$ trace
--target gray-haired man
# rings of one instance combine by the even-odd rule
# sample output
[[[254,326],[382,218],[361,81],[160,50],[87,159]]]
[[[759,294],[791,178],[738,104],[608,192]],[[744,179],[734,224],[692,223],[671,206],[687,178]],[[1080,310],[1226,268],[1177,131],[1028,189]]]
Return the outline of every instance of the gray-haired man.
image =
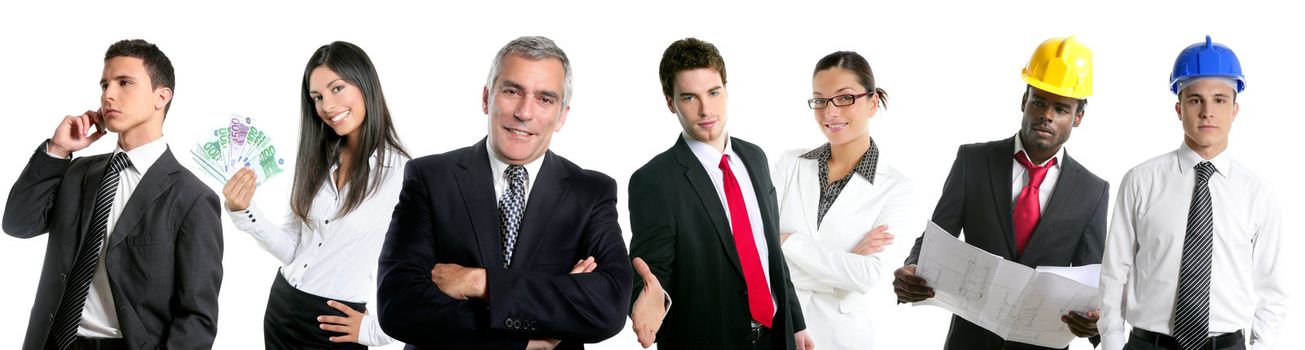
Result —
[[[631,267],[617,221],[615,181],[610,177],[578,166],[548,150],[552,134],[562,128],[569,108],[571,71],[566,54],[546,37],[522,37],[510,42],[497,54],[482,96],[482,108],[489,118],[488,136],[472,146],[411,161],[406,168],[404,183],[379,262],[378,318],[385,332],[409,344],[408,349],[535,349],[573,349],[614,336],[624,324],[632,289]]]

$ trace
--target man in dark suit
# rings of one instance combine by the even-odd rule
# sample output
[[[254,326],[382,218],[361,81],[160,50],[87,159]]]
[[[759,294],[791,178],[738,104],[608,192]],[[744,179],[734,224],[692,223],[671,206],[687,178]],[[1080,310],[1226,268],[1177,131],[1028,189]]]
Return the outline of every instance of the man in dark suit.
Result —
[[[631,254],[641,278],[635,280],[637,299],[630,315],[641,345],[648,347],[656,340],[662,349],[807,349],[812,347],[780,248],[777,202],[765,153],[755,145],[726,135],[726,72],[724,62],[715,46],[692,37],[671,43],[663,55],[659,72],[668,109],[677,115],[684,130],[670,149],[656,156],[632,175],[629,185],[632,235]]]
[[[482,109],[490,118],[488,137],[472,146],[411,161],[407,167],[403,187],[379,261],[378,320],[386,333],[408,344],[408,349],[579,349],[615,335],[622,327],[631,292],[631,270],[617,220],[615,181],[608,176],[582,168],[547,150],[553,133],[561,129],[569,109],[571,68],[565,53],[545,37],[522,37],[508,43],[497,55],[482,97]]]
[[[1036,51],[1022,75],[1028,84],[1021,105],[1024,114],[1018,135],[1004,140],[960,146],[931,220],[953,235],[964,234],[967,243],[991,253],[1027,266],[1075,266],[1101,263],[1105,235],[1109,185],[1066,154],[1063,145],[1082,120],[1087,97],[1091,94],[1091,52],[1071,37],[1046,40]],[[1034,345],[1005,341],[996,334],[954,315],[944,349],[1045,349]],[[895,272],[894,286],[899,302],[918,302],[933,296],[933,291],[915,273],[923,236],[917,239],[905,266]],[[1094,345],[1097,341],[1096,311],[1083,315],[1072,312],[1061,318],[1078,337],[1092,336]]]
[[[58,349],[210,349],[216,333],[219,289],[222,276],[222,236],[217,195],[177,162],[163,137],[162,126],[173,95],[174,77],[170,60],[154,45],[141,40],[126,40],[113,44],[105,54],[100,110],[64,118],[51,138],[37,148],[10,193],[3,220],[4,231],[14,237],[29,238],[49,232],[47,250],[23,348],[27,350]],[[86,148],[110,131],[118,135],[117,149],[112,153],[72,159],[72,153]]]

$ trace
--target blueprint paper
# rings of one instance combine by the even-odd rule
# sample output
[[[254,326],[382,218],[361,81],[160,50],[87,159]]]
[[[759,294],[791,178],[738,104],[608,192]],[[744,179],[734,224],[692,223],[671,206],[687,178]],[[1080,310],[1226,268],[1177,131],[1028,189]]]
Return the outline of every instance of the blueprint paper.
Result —
[[[1004,259],[961,241],[931,222],[925,231],[916,272],[935,292],[935,297],[915,304],[941,307],[1008,340],[1047,347],[1064,348],[1076,337],[1059,317],[1073,311],[1083,313],[1098,309],[1098,291],[1095,281],[1099,275],[1099,265],[1048,268],[1040,266],[1040,271]]]

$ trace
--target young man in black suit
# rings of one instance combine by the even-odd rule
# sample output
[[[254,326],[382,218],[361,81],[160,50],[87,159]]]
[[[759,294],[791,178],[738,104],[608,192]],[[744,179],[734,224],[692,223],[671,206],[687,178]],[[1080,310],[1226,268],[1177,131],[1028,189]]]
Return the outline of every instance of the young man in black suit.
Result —
[[[46,255],[23,349],[30,350],[84,348],[107,349],[210,349],[216,333],[223,246],[218,196],[176,161],[161,131],[173,94],[175,78],[170,60],[156,46],[142,40],[124,40],[112,45],[105,54],[100,109],[64,118],[51,138],[37,148],[11,191],[4,215],[4,231],[14,237],[27,238],[49,233]],[[71,156],[110,132],[118,134],[117,147],[112,153],[76,158]]]
[[[668,109],[677,116],[683,130],[672,147],[651,160],[632,175],[629,185],[632,238],[630,252],[641,278],[635,280],[636,300],[630,316],[641,345],[647,347],[657,340],[660,349],[808,349],[812,347],[780,248],[777,202],[766,156],[758,146],[726,135],[726,72],[724,62],[715,46],[692,37],[671,43],[663,55],[659,71]]]

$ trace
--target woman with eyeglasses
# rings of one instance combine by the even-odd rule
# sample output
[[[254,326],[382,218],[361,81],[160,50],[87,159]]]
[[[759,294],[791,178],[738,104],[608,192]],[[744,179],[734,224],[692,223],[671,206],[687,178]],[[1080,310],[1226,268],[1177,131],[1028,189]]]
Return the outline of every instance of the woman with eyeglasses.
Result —
[[[775,162],[772,177],[776,186],[779,204],[782,247],[810,334],[822,349],[875,349],[877,324],[888,321],[875,314],[892,307],[892,272],[904,256],[899,249],[886,249],[893,241],[893,232],[916,234],[923,231],[925,217],[915,207],[911,180],[889,165],[892,158],[882,156],[878,145],[870,135],[869,122],[887,102],[887,92],[877,87],[870,66],[862,56],[854,52],[841,51],[827,55],[817,63],[812,80],[812,97],[808,102],[816,125],[829,141],[815,148],[786,152]]]
[[[256,189],[256,173],[247,167],[234,174],[223,190],[227,210],[237,228],[253,236],[262,247],[282,262],[268,298],[263,324],[265,349],[365,349],[369,346],[382,346],[395,341],[381,330],[376,315],[366,313],[366,303],[375,297],[378,259],[400,191],[408,155],[399,140],[383,95],[376,69],[367,54],[355,44],[338,41],[318,48],[306,65],[301,86],[300,141],[290,199],[291,216],[279,226],[250,203]]]

